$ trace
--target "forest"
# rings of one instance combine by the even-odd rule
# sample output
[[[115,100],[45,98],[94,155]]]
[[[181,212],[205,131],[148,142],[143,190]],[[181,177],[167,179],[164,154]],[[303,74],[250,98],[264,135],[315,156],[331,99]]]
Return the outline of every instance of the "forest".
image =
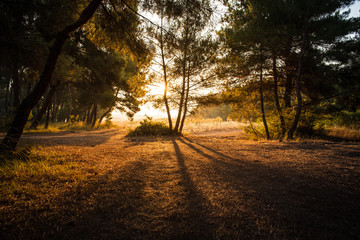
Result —
[[[358,0],[71,0],[0,0],[0,238],[7,239],[356,239],[360,234],[360,147],[360,17]],[[161,117],[152,117],[154,111],[161,111]],[[115,119],[120,113],[123,117],[121,121]],[[143,111],[146,116],[136,118]]]

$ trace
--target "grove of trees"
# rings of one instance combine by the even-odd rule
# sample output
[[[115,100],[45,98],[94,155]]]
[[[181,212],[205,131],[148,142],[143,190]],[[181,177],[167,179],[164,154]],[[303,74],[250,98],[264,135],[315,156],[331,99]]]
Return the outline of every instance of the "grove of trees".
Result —
[[[230,104],[234,117],[252,120],[259,118],[263,122],[265,138],[292,139],[299,126],[305,126],[311,117],[319,111],[332,113],[341,110],[357,111],[360,105],[359,57],[360,31],[360,18],[350,18],[347,9],[355,1],[351,0],[318,0],[314,1],[276,0],[225,0],[221,2],[205,0],[39,0],[18,1],[11,0],[0,0],[0,114],[1,128],[8,132],[1,145],[3,149],[15,149],[25,127],[36,129],[40,123],[82,121],[93,127],[98,125],[116,109],[126,112],[130,118],[138,111],[141,100],[146,94],[145,87],[151,81],[156,81],[164,85],[163,95],[154,101],[166,110],[170,133],[181,133],[190,111],[201,105],[220,103]],[[220,13],[214,6],[220,4],[226,11],[221,21],[214,22],[213,16]],[[214,94],[214,89],[222,89]],[[175,109],[177,114],[172,116]]]

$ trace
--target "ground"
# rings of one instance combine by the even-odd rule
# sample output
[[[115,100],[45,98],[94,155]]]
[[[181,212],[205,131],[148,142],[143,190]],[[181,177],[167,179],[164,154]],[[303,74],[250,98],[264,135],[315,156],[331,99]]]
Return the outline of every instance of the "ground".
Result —
[[[360,235],[360,144],[351,142],[307,141],[289,142],[244,140],[239,132],[233,129],[226,131],[207,131],[197,134],[193,133],[179,137],[151,137],[127,138],[122,130],[113,129],[87,132],[65,132],[53,134],[32,134],[23,136],[21,144],[41,144],[47,151],[63,156],[66,161],[61,163],[74,167],[75,175],[49,175],[43,180],[28,178],[22,185],[35,185],[40,191],[27,193],[25,188],[0,201],[1,219],[1,239],[358,239]],[[3,183],[10,180],[5,175],[1,177]]]

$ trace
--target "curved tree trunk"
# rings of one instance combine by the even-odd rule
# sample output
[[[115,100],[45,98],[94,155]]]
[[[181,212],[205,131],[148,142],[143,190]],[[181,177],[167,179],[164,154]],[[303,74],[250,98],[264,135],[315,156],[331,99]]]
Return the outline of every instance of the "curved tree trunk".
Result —
[[[190,88],[190,65],[189,63],[187,74],[187,81],[186,92],[184,104],[184,110],[182,120],[181,118],[181,123],[179,131],[181,133],[183,129],[186,116],[188,109],[188,100]]]
[[[91,129],[92,128],[94,128],[96,123],[97,117],[97,104],[94,104],[93,112],[92,117]]]
[[[301,83],[300,80],[301,80],[301,76],[303,61],[304,56],[305,52],[307,37],[307,32],[309,20],[308,16],[307,16],[305,20],[305,22],[302,40],[301,46],[301,50],[298,65],[296,80],[296,85],[297,103],[297,107],[295,116],[294,121],[292,125],[288,131],[288,134],[287,139],[292,140],[297,127],[300,118],[302,107]],[[308,7],[306,16],[307,15],[308,15],[309,9],[309,7]]]
[[[50,117],[50,112],[51,108],[50,103],[47,109],[46,116],[46,120],[44,125],[44,129],[48,129]]]
[[[107,111],[103,113],[99,119],[98,124],[98,126],[100,126],[102,121],[106,116],[108,114],[113,110],[113,106],[111,106]]]
[[[35,119],[30,126],[30,129],[36,129],[46,111],[50,105],[52,99],[56,90],[60,83],[58,80],[55,85],[51,86],[51,87],[46,97],[45,101],[43,105],[39,111]]]
[[[17,63],[14,63],[12,68],[12,72],[13,88],[13,105],[14,107],[18,107],[20,105],[21,97],[21,89],[19,75],[18,70]]]
[[[263,65],[264,64],[260,63],[260,90],[259,88],[260,95],[261,109],[263,124],[265,129],[266,135],[267,140],[270,140],[270,136],[266,119],[265,111],[264,106],[263,89]]]
[[[177,134],[179,132],[180,122],[182,115],[184,100],[185,94],[186,74],[186,64],[188,51],[188,47],[189,43],[188,44],[189,38],[188,40],[189,33],[188,20],[189,22],[188,16],[187,16],[185,28],[185,37],[184,35],[185,41],[183,47],[182,75],[182,87],[180,100],[178,113],[176,122],[174,130]],[[184,8],[187,8],[188,2],[187,0],[186,2],[186,7]]]
[[[88,6],[83,10],[80,16],[76,22],[67,26],[61,31],[57,35],[55,40],[52,46],[42,73],[39,81],[36,85],[32,91],[21,103],[17,109],[16,113],[10,128],[2,142],[1,147],[6,150],[15,150],[18,143],[23,132],[24,127],[27,121],[32,108],[36,105],[45,92],[47,88],[50,83],[52,75],[56,65],[57,60],[60,54],[62,48],[64,44],[70,33],[71,33],[83,25],[91,18],[102,1],[103,0],[92,0]]]
[[[164,52],[163,35],[163,18],[161,15],[161,28],[160,45],[161,51],[162,65],[164,77],[164,91],[163,98],[165,105],[168,119],[169,129],[169,130],[171,134],[173,129],[172,125],[172,122],[169,104],[168,103],[167,92],[168,88],[167,69]]]
[[[283,116],[279,100],[278,91],[278,77],[276,63],[276,58],[274,54],[273,59],[273,70],[274,88],[274,95],[276,110],[277,110],[280,122],[281,130],[281,134],[280,138],[283,139],[286,133],[286,129],[284,116]]]
[[[180,99],[178,113],[176,122],[174,130],[175,132],[179,132],[180,122],[180,121],[182,117],[183,108],[185,95],[185,91],[186,77],[186,64],[184,59],[183,67],[183,76],[181,93]],[[184,58],[185,60],[187,56],[186,51],[185,50]]]
[[[67,115],[67,119],[66,122],[70,122],[72,110],[72,93],[70,83],[68,86],[68,92],[69,102],[69,106]]]

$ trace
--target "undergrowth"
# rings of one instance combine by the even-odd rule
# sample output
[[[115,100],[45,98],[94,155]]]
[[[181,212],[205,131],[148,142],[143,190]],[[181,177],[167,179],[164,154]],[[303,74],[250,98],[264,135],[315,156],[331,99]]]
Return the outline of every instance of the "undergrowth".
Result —
[[[162,136],[171,135],[169,128],[164,122],[155,121],[150,117],[145,118],[147,119],[142,120],[136,128],[132,130],[131,129],[127,135],[127,136],[131,137],[138,136]]]
[[[34,130],[34,129],[25,128],[25,132],[32,133],[54,133],[64,131],[74,131],[79,130],[90,131],[104,129],[108,129],[117,128],[117,126],[110,121],[106,120],[103,124],[100,125],[96,124],[93,128],[88,124],[84,122],[79,122],[59,123],[51,123],[51,125],[46,129],[42,126],[41,126]]]

